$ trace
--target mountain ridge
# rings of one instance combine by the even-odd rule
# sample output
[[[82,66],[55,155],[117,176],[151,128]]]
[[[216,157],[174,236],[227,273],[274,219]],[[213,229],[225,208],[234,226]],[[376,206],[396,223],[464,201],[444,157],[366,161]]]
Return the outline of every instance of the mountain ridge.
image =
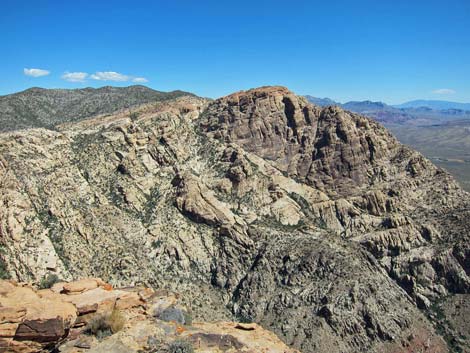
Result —
[[[68,89],[48,89],[37,87],[33,87],[20,92],[8,95],[0,96],[0,131],[12,131],[20,129],[36,128],[40,127],[47,128],[54,128],[59,124],[88,118],[95,115],[112,113],[122,109],[129,109],[142,104],[156,102],[192,94],[187,92],[180,91],[164,92],[156,91],[140,84],[126,87],[120,87],[106,86],[98,88]]]
[[[309,95],[304,95],[311,103],[316,104],[321,106],[336,105],[344,106],[350,104],[367,104],[374,103],[378,106],[395,108],[399,109],[406,108],[429,108],[435,110],[470,110],[470,103],[449,101],[441,100],[431,100],[419,99],[413,100],[398,104],[388,104],[384,102],[380,101],[363,100],[353,101],[348,101],[344,103],[341,103],[327,97],[321,98]]]
[[[410,101],[396,105],[393,105],[393,107],[400,108],[416,108],[425,107],[437,110],[453,109],[466,110],[470,110],[470,103],[455,102],[451,101],[437,100],[414,100]]]
[[[321,108],[283,87],[264,87],[235,93],[212,101],[194,96],[184,96],[134,108],[135,118],[124,112],[67,123],[54,130],[34,129],[0,133],[0,204],[0,256],[3,273],[17,280],[38,281],[54,272],[65,280],[95,276],[120,287],[142,283],[152,287],[173,290],[187,297],[196,318],[220,321],[253,321],[271,330],[290,346],[305,352],[448,352],[454,346],[465,347],[469,341],[460,337],[465,325],[451,325],[445,304],[470,291],[469,263],[469,197],[446,172],[438,168],[420,154],[399,143],[383,126],[367,117],[336,107]]]
[[[455,105],[449,104],[439,109],[436,109],[437,105],[435,107],[416,104],[389,105],[379,101],[375,102],[367,100],[365,101],[351,101],[343,104],[335,102],[328,98],[320,99],[310,96],[305,96],[310,102],[321,106],[338,105],[345,109],[358,113],[364,114],[384,124],[401,124],[424,125],[433,125],[446,123],[450,120],[461,119],[470,119],[470,109],[463,109],[467,104],[456,103]],[[417,102],[437,102],[452,103],[454,102],[434,101],[426,101],[422,100]],[[460,105],[460,108],[456,108]]]

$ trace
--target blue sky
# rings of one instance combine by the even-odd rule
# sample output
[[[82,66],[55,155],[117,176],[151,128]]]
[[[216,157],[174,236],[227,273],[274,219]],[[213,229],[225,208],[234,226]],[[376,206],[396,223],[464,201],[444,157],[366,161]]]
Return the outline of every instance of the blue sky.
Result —
[[[7,94],[35,86],[50,88],[74,88],[109,85],[128,85],[149,80],[144,84],[159,90],[183,89],[203,96],[218,97],[238,90],[265,85],[285,85],[297,93],[331,98],[341,101],[371,99],[394,103],[420,98],[470,102],[470,1],[376,0],[283,1],[273,0],[206,1],[202,0],[128,1],[43,1],[1,0],[0,5],[0,35],[1,41],[0,94]],[[39,69],[50,72],[28,71],[24,69]]]

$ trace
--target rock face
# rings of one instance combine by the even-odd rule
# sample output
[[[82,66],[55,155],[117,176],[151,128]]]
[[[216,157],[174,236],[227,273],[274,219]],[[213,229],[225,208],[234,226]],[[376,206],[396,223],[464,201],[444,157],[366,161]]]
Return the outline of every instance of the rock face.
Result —
[[[57,131],[38,129],[0,134],[0,211],[1,267],[3,274],[24,281],[39,281],[52,272],[65,280],[97,276],[116,286],[143,284],[182,293],[182,303],[192,308],[195,318],[202,320],[255,322],[277,334],[286,344],[304,352],[447,352],[452,339],[452,329],[443,338],[434,331],[432,309],[440,299],[469,291],[469,197],[451,177],[417,153],[398,143],[383,127],[366,118],[335,108],[320,109],[282,87],[266,87],[233,94],[212,102],[188,96],[136,109],[137,119],[122,113],[59,126]],[[83,282],[63,289],[72,293],[84,290],[91,298],[72,303],[85,312],[92,310],[94,297],[107,297],[101,285]],[[106,343],[122,348],[125,339]]]
[[[112,289],[110,285],[95,279],[87,279],[76,282],[55,284],[51,289],[37,290],[27,285],[4,281],[0,281],[0,334],[0,352],[41,352],[54,349],[59,352],[69,353],[90,352],[143,352],[164,351],[173,345],[180,344],[194,348],[196,352],[253,352],[294,353],[297,351],[289,348],[272,333],[255,324],[244,324],[229,322],[205,322],[193,323],[189,320],[181,322],[170,316],[165,316],[160,314],[171,311],[181,313],[181,317],[191,318],[186,309],[180,306],[177,294],[143,288]],[[108,337],[94,337],[92,332],[88,332],[90,325],[97,316],[117,309],[125,322],[121,329]]]
[[[409,151],[397,142],[390,133],[371,120],[343,110],[335,106],[322,109],[309,103],[302,97],[296,96],[283,87],[267,87],[246,92],[239,92],[218,100],[209,106],[202,121],[202,127],[209,135],[227,142],[232,142],[265,159],[274,161],[278,168],[297,180],[313,186],[332,195],[350,195],[356,192],[362,192],[364,187],[381,183],[395,179],[400,170],[390,161]]]
[[[320,109],[307,103],[304,98],[298,97],[281,87],[269,87],[234,94],[219,100],[210,105],[203,117],[201,126],[210,136],[229,143],[234,143],[263,158],[272,161],[272,165],[290,178],[319,190],[326,194],[330,200],[315,200],[308,205],[314,217],[330,230],[342,236],[359,242],[378,258],[393,278],[398,279],[405,290],[416,298],[439,296],[453,286],[448,281],[455,281],[457,287],[450,290],[468,292],[468,255],[461,241],[468,238],[469,221],[463,215],[469,212],[469,195],[461,190],[450,176],[437,168],[419,154],[398,143],[394,137],[378,124],[366,118],[335,107]],[[447,246],[443,249],[436,244],[457,241],[453,250]]]

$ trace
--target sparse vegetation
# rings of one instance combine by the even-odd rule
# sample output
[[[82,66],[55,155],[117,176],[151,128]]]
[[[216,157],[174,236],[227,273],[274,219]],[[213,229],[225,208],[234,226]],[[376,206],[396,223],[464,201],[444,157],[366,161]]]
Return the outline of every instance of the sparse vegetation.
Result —
[[[181,339],[178,339],[171,343],[169,346],[168,352],[171,353],[193,353],[194,349],[192,345],[189,341]]]
[[[253,323],[254,321],[248,314],[244,313],[239,313],[237,316],[237,321],[241,323]]]
[[[137,112],[131,112],[129,115],[129,117],[133,122],[137,120],[139,116],[139,113]]]
[[[185,311],[183,311],[184,318],[185,324],[186,325],[192,325],[192,316],[189,312]]]
[[[154,249],[158,248],[162,245],[162,241],[159,239],[152,241],[151,245]]]
[[[142,219],[144,223],[149,223],[152,219],[154,212],[155,209],[159,201],[161,196],[159,186],[157,185],[152,189],[150,193],[147,197],[147,201],[145,205],[144,212],[140,213],[142,214]],[[159,247],[159,245],[156,246]],[[152,245],[153,247],[153,242]]]
[[[10,272],[9,274],[8,268],[6,262],[2,259],[1,255],[0,257],[0,279],[10,279],[11,277]],[[0,255],[3,254],[5,252],[4,247],[1,243],[0,245]]]
[[[34,127],[40,127],[52,129],[59,124],[78,121],[100,114],[107,114],[149,103],[168,100],[192,94],[180,91],[166,92],[159,92],[143,86],[113,87],[108,86],[96,89],[77,89],[73,90],[32,88],[25,91],[0,97],[0,131],[10,131]]]
[[[11,277],[8,271],[7,267],[5,263],[1,258],[0,260],[0,279],[10,279]]]
[[[464,121],[457,121],[435,126],[422,126],[392,125],[386,126],[398,139],[402,143],[409,145],[431,159],[434,164],[445,169],[455,177],[464,189],[470,192],[470,160],[468,152],[470,147],[469,130],[470,132],[470,120]]]
[[[462,348],[459,344],[456,336],[455,335],[456,330],[449,321],[442,307],[442,303],[444,302],[446,298],[441,298],[433,303],[429,309],[427,313],[428,317],[433,321],[434,321],[436,332],[443,337],[451,351],[456,353],[463,352]]]
[[[117,309],[113,309],[110,313],[102,313],[96,314],[94,318],[90,322],[88,326],[88,332],[94,335],[100,339],[109,336],[122,330],[125,324],[125,318],[121,312]]]
[[[39,284],[39,289],[46,289],[50,288],[56,283],[60,282],[60,281],[59,277],[55,274],[48,274],[48,275],[42,278]]]
[[[184,325],[191,325],[192,323],[192,315],[185,310],[177,307],[172,306],[167,308],[161,312],[156,312],[154,316],[161,320],[169,322],[175,322]]]

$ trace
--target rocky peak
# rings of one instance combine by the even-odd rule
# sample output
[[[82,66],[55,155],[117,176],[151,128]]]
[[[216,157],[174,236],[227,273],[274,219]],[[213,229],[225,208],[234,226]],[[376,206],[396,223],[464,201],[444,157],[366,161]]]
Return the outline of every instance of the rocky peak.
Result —
[[[327,107],[322,109],[310,103],[303,97],[297,96],[284,87],[262,87],[262,88],[239,92],[217,100],[210,104],[201,121],[201,126],[209,135],[227,142],[233,142],[262,157],[274,161],[276,166],[288,175],[331,194],[348,192],[370,186],[379,176],[378,167],[402,153],[401,148],[395,138],[383,128],[369,119],[346,111],[336,106]]]
[[[441,300],[470,292],[468,195],[447,175],[418,153],[398,143],[382,126],[368,119],[335,107],[320,109],[282,87],[266,87],[237,93],[211,102],[191,95],[138,107],[132,117],[125,111],[60,125],[57,130],[35,129],[0,134],[0,231],[0,274],[22,281],[37,281],[53,272],[65,280],[97,276],[119,288],[141,283],[179,293],[201,321],[254,321],[275,332],[288,345],[304,352],[446,352],[446,344],[433,325],[448,325],[431,311]],[[444,337],[460,337],[454,326]]]

